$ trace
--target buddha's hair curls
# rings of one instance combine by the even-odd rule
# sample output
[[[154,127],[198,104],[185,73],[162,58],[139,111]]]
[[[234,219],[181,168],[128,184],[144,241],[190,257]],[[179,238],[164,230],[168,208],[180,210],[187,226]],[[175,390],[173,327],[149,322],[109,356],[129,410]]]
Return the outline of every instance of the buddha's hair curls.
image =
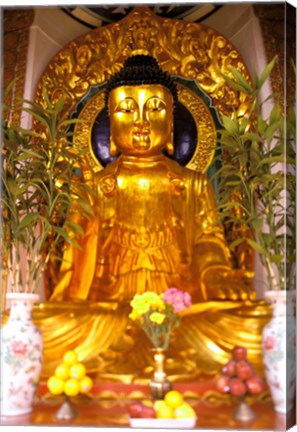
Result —
[[[156,59],[149,55],[139,54],[130,57],[126,60],[122,68],[110,78],[105,87],[105,105],[108,109],[108,100],[110,92],[117,87],[131,85],[133,86],[147,84],[160,84],[167,88],[172,94],[174,101],[174,106],[176,106],[178,98],[177,87],[173,77],[161,69]]]

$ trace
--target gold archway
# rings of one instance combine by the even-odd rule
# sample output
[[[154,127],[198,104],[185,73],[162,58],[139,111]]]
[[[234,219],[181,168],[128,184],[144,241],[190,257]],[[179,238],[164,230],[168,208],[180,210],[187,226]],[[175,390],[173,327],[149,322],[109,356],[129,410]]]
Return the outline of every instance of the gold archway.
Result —
[[[62,94],[66,102],[65,110],[71,117],[80,101],[87,99],[91,89],[104,85],[111,75],[120,69],[125,59],[138,49],[144,49],[157,59],[162,68],[170,74],[195,83],[202,92],[207,95],[218,114],[231,114],[234,109],[244,113],[248,102],[245,95],[231,88],[223,76],[230,75],[229,69],[232,65],[250,81],[249,73],[239,53],[229,41],[216,31],[200,24],[159,17],[146,7],[136,7],[127,17],[120,21],[91,31],[70,42],[52,58],[41,78],[36,92],[36,101],[42,104],[43,100],[41,86],[44,85],[53,102]],[[215,127],[208,109],[201,97],[185,86],[179,85],[179,99],[189,110],[194,118],[198,131],[199,141],[194,155],[187,167],[204,172],[210,164],[215,146]],[[92,98],[87,105],[82,116],[90,126],[86,112],[92,114],[92,118],[102,107],[100,95]],[[86,145],[86,138],[82,134],[82,128],[78,128],[75,134],[83,145]],[[98,165],[91,156],[88,160],[91,169],[99,170]]]

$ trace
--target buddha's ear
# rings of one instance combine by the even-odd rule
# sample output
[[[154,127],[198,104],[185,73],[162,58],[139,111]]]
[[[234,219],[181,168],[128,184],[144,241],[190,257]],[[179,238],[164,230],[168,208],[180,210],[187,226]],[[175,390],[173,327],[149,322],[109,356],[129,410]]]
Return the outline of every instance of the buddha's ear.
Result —
[[[173,155],[174,151],[173,138],[173,131],[171,131],[170,136],[170,138],[166,145],[166,149],[169,155]]]
[[[118,152],[117,149],[116,144],[115,144],[113,139],[110,135],[110,156],[116,156]]]

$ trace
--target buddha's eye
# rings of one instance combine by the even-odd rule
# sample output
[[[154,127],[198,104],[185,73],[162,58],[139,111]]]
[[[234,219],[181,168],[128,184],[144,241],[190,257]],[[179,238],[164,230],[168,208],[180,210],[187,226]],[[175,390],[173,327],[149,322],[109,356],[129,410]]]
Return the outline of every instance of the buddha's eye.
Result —
[[[150,99],[149,99],[147,103],[147,108],[149,112],[159,112],[165,109],[166,107],[166,103],[159,98],[155,97]]]
[[[136,106],[135,101],[132,99],[125,99],[118,104],[116,108],[116,112],[129,113],[134,113]]]

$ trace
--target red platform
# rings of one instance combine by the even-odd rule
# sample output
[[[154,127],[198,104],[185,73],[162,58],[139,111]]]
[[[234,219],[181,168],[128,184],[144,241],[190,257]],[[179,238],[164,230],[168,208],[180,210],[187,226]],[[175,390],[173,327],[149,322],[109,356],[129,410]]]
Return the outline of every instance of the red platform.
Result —
[[[21,416],[1,418],[1,425],[68,426],[121,427],[129,427],[129,420],[127,407],[131,400],[141,400],[151,398],[148,385],[105,383],[95,383],[92,393],[88,396],[80,395],[70,399],[78,415],[70,422],[56,420],[56,413],[63,401],[63,396],[51,396],[47,390],[46,383],[42,383],[38,389],[36,401],[30,414],[25,416]],[[256,414],[256,419],[250,423],[237,422],[234,418],[233,413],[239,402],[227,395],[220,394],[216,389],[214,382],[198,382],[196,383],[174,383],[174,389],[179,390],[197,413],[196,429],[227,430],[225,429],[242,430],[286,430],[296,424],[296,414],[295,409],[287,415],[278,414],[274,411],[272,402],[268,391],[264,392],[260,397],[250,398],[247,401]]]

